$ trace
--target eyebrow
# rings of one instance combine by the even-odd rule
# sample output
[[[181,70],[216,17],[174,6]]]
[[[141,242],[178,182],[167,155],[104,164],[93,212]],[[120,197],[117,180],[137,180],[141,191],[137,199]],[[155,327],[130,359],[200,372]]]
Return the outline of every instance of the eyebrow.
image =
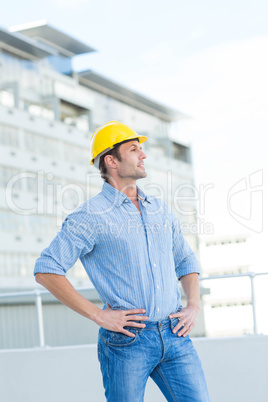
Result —
[[[131,144],[131,147],[130,148],[134,146],[134,147],[141,149],[139,150],[142,150],[142,146],[140,146],[140,148],[138,146],[137,144]]]

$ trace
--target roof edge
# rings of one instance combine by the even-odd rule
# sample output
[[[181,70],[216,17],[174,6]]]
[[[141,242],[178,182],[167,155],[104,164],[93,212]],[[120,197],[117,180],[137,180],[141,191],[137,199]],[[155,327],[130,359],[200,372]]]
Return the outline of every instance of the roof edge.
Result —
[[[181,119],[186,119],[190,117],[177,110],[160,103],[150,98],[145,95],[124,86],[92,70],[85,70],[80,72],[75,72],[78,76],[81,83],[92,88],[102,92],[113,97],[118,100],[135,107],[143,111],[148,112],[157,116],[169,122],[177,121]]]

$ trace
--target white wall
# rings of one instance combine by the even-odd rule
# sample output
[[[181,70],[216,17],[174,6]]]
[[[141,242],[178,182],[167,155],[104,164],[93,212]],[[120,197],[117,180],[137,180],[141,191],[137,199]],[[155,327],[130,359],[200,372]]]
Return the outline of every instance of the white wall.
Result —
[[[96,354],[96,345],[62,348],[31,349],[17,350],[0,350],[0,378],[1,402],[57,402],[61,401],[68,402],[79,401],[102,402],[106,401],[103,395],[102,381]],[[203,364],[210,392],[211,402],[253,402],[267,402],[268,388],[268,336],[246,336],[233,338],[197,338],[193,340]],[[161,393],[150,379],[147,387],[145,400],[158,402],[165,400]]]

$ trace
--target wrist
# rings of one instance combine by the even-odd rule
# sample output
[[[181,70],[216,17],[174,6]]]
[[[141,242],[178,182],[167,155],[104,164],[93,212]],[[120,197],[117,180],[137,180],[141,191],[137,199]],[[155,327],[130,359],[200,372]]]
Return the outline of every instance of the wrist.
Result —
[[[187,303],[187,307],[191,307],[195,309],[198,313],[201,309],[200,302],[198,301],[188,301]]]
[[[93,321],[97,324],[100,325],[101,318],[100,320],[100,318],[102,311],[101,309],[94,305],[94,307],[90,313],[89,314],[89,319]]]

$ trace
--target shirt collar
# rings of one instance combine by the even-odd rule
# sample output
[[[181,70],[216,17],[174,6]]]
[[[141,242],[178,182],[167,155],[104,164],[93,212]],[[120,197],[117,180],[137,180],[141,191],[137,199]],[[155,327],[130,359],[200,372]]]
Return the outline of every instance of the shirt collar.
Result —
[[[150,197],[145,194],[138,186],[136,186],[137,188],[138,198],[143,202],[145,201],[151,204]]]
[[[119,206],[126,200],[130,201],[126,195],[122,192],[116,189],[111,185],[107,182],[103,183],[102,191],[103,195],[111,201],[114,205]],[[136,185],[137,189],[138,197],[142,202],[144,206],[145,205],[145,201],[149,203],[151,203],[151,202],[148,196],[137,186]]]

